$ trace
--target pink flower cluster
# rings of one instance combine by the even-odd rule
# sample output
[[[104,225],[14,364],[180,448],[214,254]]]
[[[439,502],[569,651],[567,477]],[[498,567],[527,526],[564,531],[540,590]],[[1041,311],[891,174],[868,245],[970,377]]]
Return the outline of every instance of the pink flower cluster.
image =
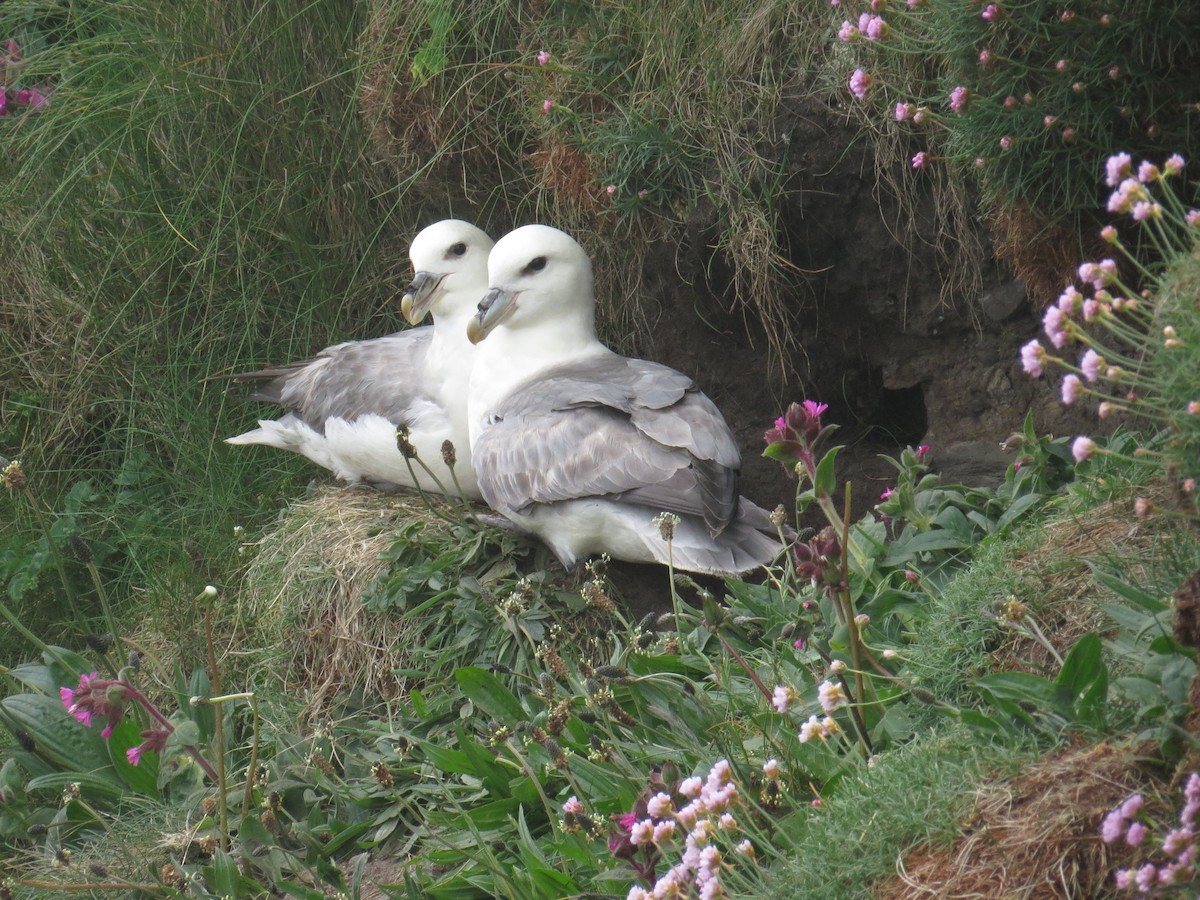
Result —
[[[1150,894],[1171,887],[1193,882],[1197,875],[1196,817],[1200,810],[1200,775],[1192,773],[1184,785],[1184,804],[1180,813],[1178,826],[1171,829],[1163,836],[1160,846],[1168,861],[1158,866],[1149,861],[1136,868],[1121,868],[1115,874],[1115,884],[1118,889]],[[1105,843],[1112,844],[1122,840],[1128,845],[1136,847],[1143,845],[1149,833],[1149,828],[1136,818],[1144,804],[1143,796],[1135,793],[1105,816],[1101,825],[1101,837]]]
[[[0,89],[0,116],[8,115],[14,108],[25,108],[35,110],[49,106],[51,90],[46,84],[21,88],[8,88]],[[0,77],[6,82],[11,81],[11,76],[22,64],[20,49],[16,41],[10,39],[5,42],[4,50],[0,55]]]
[[[95,719],[104,719],[106,723],[101,732],[102,738],[109,739],[122,719],[129,701],[138,702],[160,721],[158,726],[141,732],[142,744],[126,749],[126,755],[129,762],[136,766],[146,752],[161,752],[174,728],[152,706],[140,691],[126,681],[102,679],[96,672],[81,675],[76,688],[60,687],[60,698],[70,714],[86,727],[90,727]]]
[[[737,842],[742,832],[732,811],[743,803],[729,761],[722,759],[714,764],[704,779],[695,776],[682,780],[676,790],[679,800],[663,790],[647,800],[644,819],[631,812],[617,823],[627,828],[629,842],[634,846],[653,845],[657,847],[673,844],[678,834],[685,832],[681,859],[655,880],[650,887],[632,886],[626,900],[650,900],[654,898],[689,897],[693,892],[702,900],[711,900],[728,896],[722,880],[723,873],[731,868],[728,851],[753,859],[753,847],[747,838]],[[779,763],[770,759],[763,769],[779,775]]]

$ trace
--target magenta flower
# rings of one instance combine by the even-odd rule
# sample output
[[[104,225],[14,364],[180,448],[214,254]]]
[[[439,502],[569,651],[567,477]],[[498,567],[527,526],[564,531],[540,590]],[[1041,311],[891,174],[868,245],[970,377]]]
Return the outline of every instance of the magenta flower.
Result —
[[[144,739],[139,746],[129,748],[126,752],[127,760],[136,767],[140,762],[141,757],[148,752],[160,753],[165,746],[171,732],[165,729],[158,728],[141,731],[140,736]]]
[[[848,86],[850,91],[857,99],[861,100],[865,99],[874,81],[873,77],[860,68],[856,68],[849,78]]]
[[[956,113],[961,114],[968,104],[970,97],[970,93],[969,88],[959,85],[950,91],[949,100],[950,108]]]
[[[785,443],[796,457],[811,456],[811,445],[817,440],[822,430],[821,417],[828,408],[827,404],[806,400],[799,404],[791,403],[783,415],[775,420],[774,427],[764,433],[764,441],[768,444]]]
[[[918,446],[916,450],[916,457],[920,459],[927,455],[930,450],[929,445],[923,444]]]
[[[885,501],[889,500],[896,492],[895,487],[887,487],[880,495],[880,500]]]
[[[1046,352],[1038,340],[1034,339],[1030,341],[1021,348],[1022,367],[1026,373],[1035,378],[1041,377],[1046,359]]]
[[[1083,436],[1078,436],[1072,444],[1072,455],[1077,463],[1081,463],[1088,459],[1096,453],[1098,448],[1095,442],[1090,438]]]
[[[998,4],[992,3],[987,5],[981,14],[982,18],[987,21],[994,21],[998,19],[1000,15],[1000,10]]]

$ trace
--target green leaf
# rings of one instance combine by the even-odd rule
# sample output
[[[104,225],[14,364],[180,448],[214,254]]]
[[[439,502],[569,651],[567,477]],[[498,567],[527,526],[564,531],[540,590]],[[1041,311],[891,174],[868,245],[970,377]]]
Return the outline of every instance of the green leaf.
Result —
[[[135,766],[129,762],[125,751],[142,743],[141,726],[132,718],[126,715],[114,730],[112,736],[108,742],[108,749],[112,765],[125,783],[133,790],[146,796],[158,797],[159,759],[158,754],[146,754],[141,757],[139,764]]]
[[[455,670],[456,680],[465,695],[489,716],[504,725],[514,726],[526,721],[529,717],[517,698],[494,674],[478,667],[465,667]]]
[[[835,446],[825,453],[817,465],[814,480],[814,486],[817,496],[832,496],[836,488],[836,476],[835,469],[836,457],[842,446]]]
[[[1079,638],[1071,648],[1055,681],[1067,690],[1074,699],[1085,691],[1099,678],[1108,673],[1102,658],[1102,642],[1097,634],[1090,632]]]
[[[1093,578],[1102,585],[1137,606],[1151,613],[1157,613],[1169,608],[1169,604],[1160,597],[1151,594],[1119,578],[1096,567],[1094,563],[1090,562],[1088,564],[1092,571]]]
[[[20,730],[25,732],[33,739],[36,753],[56,768],[64,771],[91,772],[115,781],[117,777],[110,763],[104,739],[100,737],[101,726],[87,727],[69,715],[60,698],[42,694],[16,694],[0,700],[0,721],[11,731]]]

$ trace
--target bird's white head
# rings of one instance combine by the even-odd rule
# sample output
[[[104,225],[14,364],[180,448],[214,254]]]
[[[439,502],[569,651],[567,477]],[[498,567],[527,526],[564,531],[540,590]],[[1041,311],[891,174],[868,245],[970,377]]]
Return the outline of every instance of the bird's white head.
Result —
[[[494,242],[476,226],[461,220],[447,219],[426,227],[414,239],[410,248],[410,258],[415,272],[413,281],[401,301],[401,311],[410,324],[417,325],[431,310],[435,316],[452,313],[451,307],[467,310],[474,308],[487,287],[487,261]]]
[[[580,326],[592,333],[595,301],[591,264],[585,251],[574,239],[560,230],[542,225],[526,225],[506,234],[493,248],[488,261],[488,291],[478,305],[478,311],[468,326],[468,337],[476,344],[499,326],[515,329],[552,320],[563,321],[578,320]]]

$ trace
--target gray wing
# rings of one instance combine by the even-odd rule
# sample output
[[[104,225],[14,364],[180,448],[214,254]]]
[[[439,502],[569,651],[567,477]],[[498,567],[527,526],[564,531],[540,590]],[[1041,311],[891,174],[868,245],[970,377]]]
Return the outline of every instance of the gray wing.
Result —
[[[533,504],[598,496],[635,502],[659,510],[702,516],[711,531],[720,532],[737,513],[739,453],[721,413],[687,376],[659,364],[613,356],[554,368],[516,389],[493,410],[492,424],[474,445],[472,457],[484,496],[494,508],[519,511]]]
[[[253,399],[277,404],[294,413],[315,429],[322,432],[327,418],[338,417],[351,421],[367,413],[379,415],[397,424],[403,424],[414,401],[428,396],[423,377],[426,357],[432,336],[432,327],[425,326],[370,340],[347,342],[326,348],[313,359],[235,376],[235,380],[257,382]]]

